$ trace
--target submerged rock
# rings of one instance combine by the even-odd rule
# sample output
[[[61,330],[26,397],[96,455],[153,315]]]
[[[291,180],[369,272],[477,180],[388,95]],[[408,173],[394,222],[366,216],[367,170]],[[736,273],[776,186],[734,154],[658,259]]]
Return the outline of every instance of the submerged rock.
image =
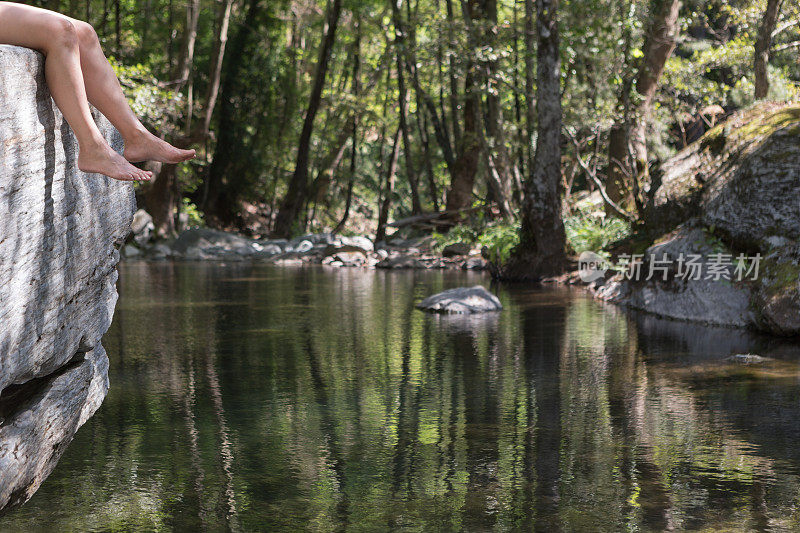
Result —
[[[502,305],[497,297],[481,285],[470,287],[462,287],[447,290],[428,297],[417,305],[418,309],[432,312],[456,314],[469,314],[489,312],[503,310]]]
[[[52,470],[80,426],[95,412],[108,391],[107,357],[99,341],[110,325],[117,297],[116,286],[119,250],[130,231],[135,207],[133,186],[98,175],[81,173],[76,167],[77,145],[71,130],[52,101],[44,79],[43,55],[24,48],[0,46],[0,173],[0,355],[0,510],[26,502]],[[119,153],[122,149],[121,138],[105,119],[95,111],[94,116],[103,135]]]

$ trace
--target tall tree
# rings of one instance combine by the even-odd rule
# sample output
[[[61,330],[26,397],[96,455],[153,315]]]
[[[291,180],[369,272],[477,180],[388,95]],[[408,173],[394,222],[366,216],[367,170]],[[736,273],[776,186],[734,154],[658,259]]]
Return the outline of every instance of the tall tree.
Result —
[[[351,154],[347,189],[345,203],[345,210],[341,219],[335,228],[334,233],[340,232],[344,227],[349,217],[352,201],[353,191],[356,175],[358,144],[358,113],[354,110],[352,116],[350,123],[351,135]],[[353,58],[352,83],[352,90],[353,100],[357,101],[359,96],[360,84],[361,46],[361,27],[359,19],[357,15],[354,24],[355,34]]]
[[[498,42],[498,15],[497,0],[484,0],[483,11],[483,45],[489,52],[485,61],[485,68],[486,104],[484,112],[484,122],[487,141],[485,152],[489,188],[503,216],[510,217],[512,213],[510,201],[512,194],[512,163],[506,145],[503,111],[497,78],[500,74]]]
[[[645,182],[649,178],[648,159],[646,140],[646,129],[650,118],[659,81],[667,61],[675,49],[679,30],[678,18],[681,4],[681,0],[651,0],[650,21],[646,31],[642,62],[639,69],[636,81],[636,90],[640,99],[631,132],[631,144],[635,159],[634,187]]]
[[[394,191],[394,184],[399,156],[399,148],[401,132],[399,126],[393,138],[391,155],[385,169],[385,178],[379,205],[379,212],[375,242],[379,242],[385,240],[386,236],[386,226],[388,221],[392,198]]]
[[[331,0],[328,10],[326,27],[320,48],[313,85],[299,141],[295,167],[294,171],[274,225],[273,232],[276,236],[289,237],[307,198],[308,188],[309,156],[315,118],[320,106],[322,94],[336,36],[336,32],[341,15],[342,7],[342,0]]]
[[[178,202],[178,195],[176,179],[177,165],[171,164],[162,164],[154,181],[145,194],[145,202],[149,212],[153,218],[156,234],[161,237],[167,237],[173,234],[176,228],[174,217],[176,206]],[[174,90],[177,95],[190,81],[194,63],[200,8],[200,0],[192,0],[186,4],[186,21],[184,31],[184,39],[179,64],[174,76],[176,80]],[[191,128],[192,103],[191,90],[187,96],[187,103],[185,129]],[[184,141],[176,141],[176,144],[185,145]]]
[[[248,23],[239,25],[237,31],[233,37],[226,58],[221,81],[219,101],[220,110],[217,127],[217,137],[211,162],[204,181],[198,193],[196,200],[201,208],[210,219],[222,225],[229,225],[236,219],[237,198],[241,191],[243,156],[250,146],[245,142],[242,133],[242,104],[243,98],[241,92],[248,90],[248,85],[243,83],[248,61],[252,56],[257,45],[257,40],[261,26],[261,20],[259,16],[262,12],[261,0],[249,0],[244,16]]]
[[[637,72],[635,87],[638,102],[634,105],[627,102],[629,87],[624,82],[621,93],[623,116],[612,129],[609,147],[609,162],[612,181],[608,197],[617,202],[622,199],[622,205],[626,205],[625,199],[630,198],[637,207],[641,208],[640,198],[638,192],[641,187],[649,185],[649,162],[647,144],[647,129],[660,79],[667,61],[675,49],[679,30],[678,18],[681,4],[681,0],[651,0],[649,8],[649,20],[647,24],[643,49],[643,56]],[[633,161],[627,166],[629,145]]]
[[[405,80],[405,73],[406,37],[401,20],[400,7],[402,0],[390,0],[395,30],[395,37],[394,41],[396,54],[397,66],[398,101],[398,116],[403,142],[403,150],[407,177],[411,191],[412,212],[416,214],[423,212],[418,191],[418,182],[413,162],[409,129],[407,122],[408,92]]]
[[[218,33],[213,56],[204,116],[201,133],[203,137],[208,135],[219,92],[221,76],[228,36],[233,0],[224,0],[219,12],[217,21]]]
[[[767,0],[767,6],[759,28],[754,48],[754,75],[755,79],[754,88],[754,95],[755,99],[761,99],[766,98],[769,90],[768,64],[773,33],[775,30],[782,2],[782,0]]]
[[[561,203],[559,191],[561,180],[561,134],[562,120],[558,14],[559,0],[540,0],[536,3],[537,67],[537,92],[536,109],[538,118],[535,154],[531,173],[525,181],[520,233],[520,241],[501,275],[513,279],[537,279],[560,272],[564,268],[566,240],[561,214]]]

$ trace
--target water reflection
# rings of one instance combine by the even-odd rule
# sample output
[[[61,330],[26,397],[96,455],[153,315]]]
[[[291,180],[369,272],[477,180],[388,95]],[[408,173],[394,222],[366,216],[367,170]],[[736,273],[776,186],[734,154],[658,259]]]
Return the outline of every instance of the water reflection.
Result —
[[[538,290],[516,286],[499,289],[506,311],[477,318],[430,316],[413,309],[413,303],[434,291],[485,280],[466,273],[409,273],[172,264],[129,264],[122,269],[118,315],[104,342],[111,359],[111,390],[102,408],[81,430],[54,473],[29,504],[0,521],[0,529],[25,530],[37,525],[75,529],[119,529],[241,530],[596,531],[694,529],[797,530],[800,452],[796,451],[800,352],[795,344],[628,314],[566,290]],[[775,359],[760,367],[734,366],[723,359],[731,353],[750,350]]]

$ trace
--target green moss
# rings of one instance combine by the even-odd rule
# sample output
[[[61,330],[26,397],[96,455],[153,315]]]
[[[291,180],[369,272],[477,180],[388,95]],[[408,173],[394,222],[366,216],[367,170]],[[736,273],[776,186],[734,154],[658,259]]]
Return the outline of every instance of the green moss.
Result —
[[[736,130],[735,134],[738,139],[744,141],[756,140],[769,135],[780,129],[797,124],[800,120],[800,106],[789,106],[774,112],[767,114],[759,119],[754,119]]]
[[[800,278],[800,266],[790,261],[783,261],[765,260],[763,264],[763,273],[766,291],[768,295],[772,296],[789,291],[796,287]]]
[[[712,153],[717,154],[721,153],[725,146],[728,133],[725,123],[723,123],[711,129],[700,139],[701,148],[710,150]]]
[[[775,110],[774,104],[761,104],[744,111],[736,117],[709,130],[700,140],[701,148],[719,156],[726,147],[735,147],[742,144],[761,140],[781,129],[789,128],[789,134],[800,134],[800,105],[791,105]],[[736,127],[732,124],[739,122],[740,126]]]

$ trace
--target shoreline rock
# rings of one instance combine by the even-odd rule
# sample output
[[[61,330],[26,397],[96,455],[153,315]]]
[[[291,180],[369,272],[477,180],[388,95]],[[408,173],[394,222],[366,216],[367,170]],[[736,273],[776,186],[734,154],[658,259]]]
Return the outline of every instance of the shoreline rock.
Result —
[[[646,272],[650,263],[666,254],[674,262],[679,255],[701,254],[706,262],[711,254],[728,254],[735,261],[740,253],[750,257],[760,254],[759,275],[753,280],[681,280],[671,268],[666,279],[628,280],[619,274],[589,287],[597,298],[664,317],[732,327],[744,327],[782,336],[800,336],[800,141],[800,104],[762,103],[740,112],[664,163],[662,182],[654,196],[654,204],[647,216],[647,231],[656,239],[644,254],[642,270]]]
[[[407,241],[397,240],[375,245],[366,236],[336,236],[329,233],[309,234],[288,241],[283,239],[252,239],[236,234],[208,228],[193,228],[183,231],[175,240],[141,244],[136,233],[145,234],[147,230],[147,215],[143,212],[138,216],[139,224],[133,228],[135,238],[123,248],[123,258],[129,260],[223,261],[228,262],[248,261],[285,266],[316,264],[331,267],[394,269],[448,269],[482,271],[487,269],[487,261],[480,255],[480,251],[463,247],[457,250],[469,252],[464,255],[453,254],[453,248],[446,254],[432,253],[428,238]]]

